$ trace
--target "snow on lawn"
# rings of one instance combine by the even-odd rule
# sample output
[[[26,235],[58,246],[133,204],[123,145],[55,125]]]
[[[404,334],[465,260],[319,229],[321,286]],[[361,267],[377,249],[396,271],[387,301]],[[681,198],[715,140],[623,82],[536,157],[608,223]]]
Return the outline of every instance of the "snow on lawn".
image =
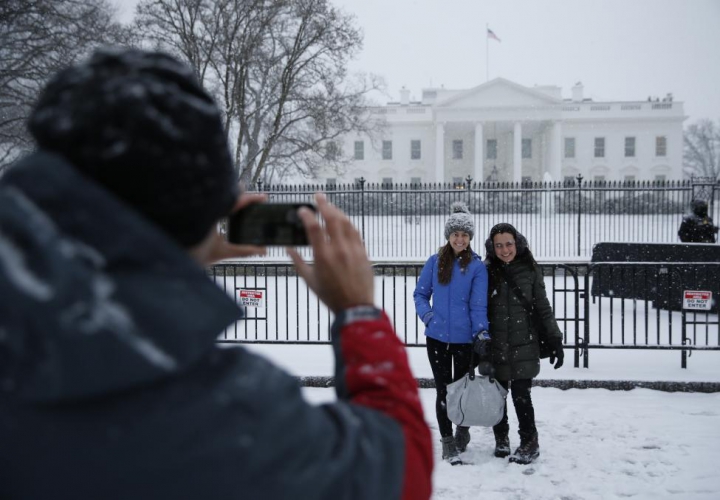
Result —
[[[436,464],[434,474],[434,500],[476,499],[519,500],[566,499],[571,500],[641,499],[720,500],[720,393],[669,393],[644,389],[613,391],[602,389],[560,389],[535,387],[532,391],[542,456],[531,466],[520,466],[493,457],[494,438],[490,429],[471,428],[472,441],[463,457],[469,465],[452,467],[440,459],[440,446],[435,413],[435,389],[421,389],[421,395],[426,418],[433,431]],[[589,369],[572,367],[573,350],[566,349],[565,366],[556,371],[544,360],[539,378],[598,380],[720,381],[720,352],[693,352],[686,369],[680,368],[680,352],[592,350]],[[269,358],[292,373],[301,376],[332,376],[333,362],[330,346],[249,345],[245,347]],[[408,348],[410,364],[416,377],[432,377],[424,348]],[[334,389],[304,388],[307,398],[313,403],[334,400]],[[511,447],[518,446],[517,421],[510,401]]]
[[[471,428],[472,440],[462,457],[468,464],[454,467],[440,460],[440,439],[434,414],[435,394],[434,389],[422,389],[421,395],[426,417],[432,429],[435,449],[434,500],[478,499],[487,500],[571,499],[576,500],[640,499],[717,500],[720,496],[720,394],[670,393],[641,389],[626,391],[610,391],[603,389],[574,389],[565,391],[551,388],[534,388],[532,392],[539,435],[541,454],[537,462],[529,466],[520,466],[492,456],[494,441],[490,428]],[[305,388],[304,392],[310,401],[318,403],[334,399],[334,389]],[[510,401],[511,447],[517,446],[517,421]]]
[[[589,354],[589,368],[582,368],[583,358],[579,360],[581,368],[574,368],[574,352],[572,348],[566,348],[564,366],[558,370],[553,369],[547,360],[542,360],[539,379],[663,381],[688,382],[720,382],[720,351],[695,351],[688,357],[686,370],[681,368],[681,351],[612,350],[606,349],[591,350]],[[297,376],[332,376],[334,364],[332,351],[329,345],[246,344],[245,347],[268,358]],[[425,347],[411,347],[406,349],[413,374],[419,378],[433,378]]]

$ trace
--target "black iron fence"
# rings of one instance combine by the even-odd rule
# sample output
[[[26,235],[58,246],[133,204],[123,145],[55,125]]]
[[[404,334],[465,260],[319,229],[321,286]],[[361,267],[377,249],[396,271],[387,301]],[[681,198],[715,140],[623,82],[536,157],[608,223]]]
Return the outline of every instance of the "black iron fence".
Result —
[[[677,232],[683,216],[689,209],[691,199],[700,198],[708,201],[716,223],[720,218],[720,184],[716,181],[620,182],[586,182],[579,176],[572,181],[557,183],[475,183],[468,177],[464,182],[452,184],[368,184],[362,179],[350,185],[254,186],[257,191],[267,192],[272,201],[312,201],[312,194],[318,191],[325,192],[331,201],[345,211],[362,234],[370,259],[409,262],[423,259],[444,243],[444,226],[454,201],[465,201],[474,217],[476,230],[475,249],[482,254],[482,242],[492,226],[500,222],[508,222],[516,226],[529,240],[534,253],[538,258],[548,260],[589,259],[594,244],[600,242],[646,242],[669,243],[678,242]],[[284,249],[269,250],[267,258],[285,257]]]
[[[687,358],[693,350],[720,350],[718,314],[718,298],[720,291],[720,263],[645,264],[604,262],[593,264],[542,263],[548,295],[564,337],[565,348],[574,350],[574,367],[589,367],[589,352],[594,349],[628,349],[675,350],[681,352],[681,367],[687,367]],[[328,344],[332,316],[298,277],[290,264],[265,264],[239,263],[215,265],[208,270],[211,278],[240,304],[245,304],[246,319],[229,327],[220,338],[220,342],[307,344]],[[424,326],[416,316],[412,296],[422,264],[381,264],[374,266],[376,303],[388,312],[397,333],[408,347],[425,346]],[[699,309],[702,301],[685,299],[685,291],[711,292],[710,310]],[[689,305],[697,309],[683,309]]]

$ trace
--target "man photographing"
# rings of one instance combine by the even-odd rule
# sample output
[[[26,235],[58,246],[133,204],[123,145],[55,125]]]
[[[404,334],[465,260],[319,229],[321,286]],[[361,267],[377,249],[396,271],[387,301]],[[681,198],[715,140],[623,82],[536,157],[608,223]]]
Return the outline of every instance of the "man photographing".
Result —
[[[28,123],[39,148],[0,179],[0,463],[0,498],[197,499],[251,499],[430,498],[432,459],[430,436],[404,349],[385,314],[373,306],[373,274],[359,235],[345,215],[319,195],[317,201],[324,229],[310,212],[300,212],[314,252],[314,266],[307,266],[296,252],[289,252],[301,276],[336,315],[333,327],[338,402],[316,407],[305,402],[295,378],[243,348],[218,348],[216,336],[243,315],[234,302],[205,276],[204,267],[220,259],[263,253],[264,248],[230,245],[216,232],[217,221],[250,203],[263,203],[263,196],[239,195],[220,114],[189,68],[167,55],[133,50],[105,50],[55,76],[45,88]]]

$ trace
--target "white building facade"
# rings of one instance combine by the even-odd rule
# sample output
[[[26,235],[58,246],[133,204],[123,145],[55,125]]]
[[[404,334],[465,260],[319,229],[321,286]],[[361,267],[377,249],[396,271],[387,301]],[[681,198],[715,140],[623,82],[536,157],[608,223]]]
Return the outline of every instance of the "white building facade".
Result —
[[[563,99],[560,87],[550,86],[525,87],[502,78],[497,78],[470,90],[423,89],[421,101],[410,102],[408,90],[401,90],[401,100],[368,111],[386,118],[386,127],[379,138],[348,134],[341,144],[343,154],[351,156],[352,162],[343,175],[328,173],[325,182],[351,182],[362,177],[369,182],[396,183],[412,183],[461,182],[469,176],[475,181],[558,181],[582,175],[585,180],[604,181],[682,180],[683,122],[685,118],[681,102],[673,102],[672,97],[642,101],[614,102],[598,102],[583,97],[583,86],[579,82],[572,90],[572,98]]]

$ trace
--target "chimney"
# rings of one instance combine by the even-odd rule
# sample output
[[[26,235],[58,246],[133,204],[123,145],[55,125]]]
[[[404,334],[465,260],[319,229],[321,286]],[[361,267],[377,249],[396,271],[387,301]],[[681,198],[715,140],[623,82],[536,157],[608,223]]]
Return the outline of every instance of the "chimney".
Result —
[[[403,105],[408,105],[409,103],[409,99],[410,91],[403,86],[401,90],[400,91],[400,104]]]
[[[572,100],[576,102],[582,102],[583,100],[583,88],[584,88],[581,82],[577,82],[572,88]]]

